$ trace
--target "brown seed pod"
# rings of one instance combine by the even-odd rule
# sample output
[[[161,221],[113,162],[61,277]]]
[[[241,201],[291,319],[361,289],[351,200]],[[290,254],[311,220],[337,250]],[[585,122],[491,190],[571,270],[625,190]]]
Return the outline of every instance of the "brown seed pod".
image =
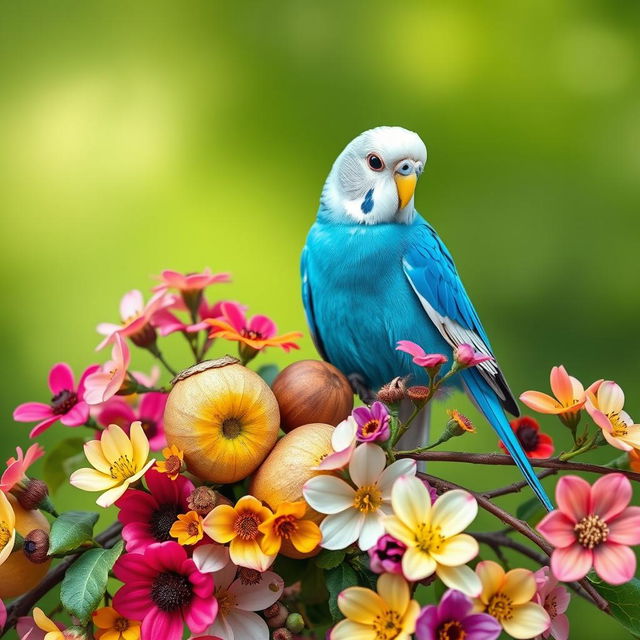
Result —
[[[350,414],[353,408],[354,400],[352,388],[346,377],[335,367],[329,363],[316,360],[303,360],[294,363],[285,368],[274,381],[272,387],[280,408],[282,430],[288,432],[304,424],[323,423],[336,426]]]

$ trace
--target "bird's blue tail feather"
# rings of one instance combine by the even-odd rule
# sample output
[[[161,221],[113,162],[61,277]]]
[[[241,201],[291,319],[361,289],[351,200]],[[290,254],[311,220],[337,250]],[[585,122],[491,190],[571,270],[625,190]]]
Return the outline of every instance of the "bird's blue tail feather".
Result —
[[[477,372],[473,370],[467,370],[462,373],[467,388],[473,400],[496,432],[536,495],[549,511],[553,510],[553,506],[527,458],[518,439],[510,426],[497,397]]]

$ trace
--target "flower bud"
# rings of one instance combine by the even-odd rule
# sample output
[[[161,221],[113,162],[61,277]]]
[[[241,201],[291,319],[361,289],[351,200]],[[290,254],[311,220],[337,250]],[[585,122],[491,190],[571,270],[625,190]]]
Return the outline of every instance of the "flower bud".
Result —
[[[280,602],[277,602],[263,612],[269,627],[276,628],[280,627],[285,624],[289,613],[288,609]]]
[[[448,410],[447,412],[451,419],[448,422],[445,428],[443,435],[447,439],[454,437],[461,436],[468,432],[471,433],[475,433],[476,429],[470,419],[456,410]]]
[[[33,478],[28,480],[24,489],[17,494],[18,501],[23,508],[27,510],[37,509],[48,496],[48,488],[46,483],[38,479]]]
[[[404,399],[406,391],[406,379],[401,377],[396,377],[380,389],[377,394],[377,400],[385,404],[393,406],[399,404]]]
[[[204,485],[202,486],[196,487],[187,499],[187,503],[190,510],[195,511],[204,518],[218,503],[216,492],[212,489]]]
[[[146,323],[139,331],[129,336],[132,341],[136,346],[147,349],[155,345],[157,337],[156,329],[149,323]]]
[[[305,628],[305,624],[302,616],[298,613],[290,613],[286,620],[286,628],[290,631],[294,633],[299,633]]]
[[[293,635],[289,630],[285,628],[279,628],[274,631],[272,636],[273,640],[293,640]]]
[[[30,561],[36,564],[40,564],[49,560],[48,552],[49,548],[49,536],[47,532],[42,529],[33,529],[25,538],[23,544],[23,552]]]
[[[430,389],[426,386],[418,385],[409,387],[406,391],[406,396],[412,401],[415,406],[420,408],[425,405],[428,399],[430,394]]]

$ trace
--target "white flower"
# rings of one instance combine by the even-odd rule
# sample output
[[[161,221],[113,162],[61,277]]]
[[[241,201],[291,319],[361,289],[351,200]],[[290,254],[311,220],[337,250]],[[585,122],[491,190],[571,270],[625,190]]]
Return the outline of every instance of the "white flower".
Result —
[[[334,453],[327,455],[315,469],[320,470],[333,470],[346,468],[349,463],[357,444],[356,440],[357,424],[353,416],[350,416],[335,427],[331,440]]]
[[[346,548],[357,540],[360,548],[366,550],[372,547],[385,532],[383,521],[385,516],[393,513],[390,502],[392,487],[397,478],[408,475],[413,476],[416,472],[416,462],[409,459],[398,460],[385,469],[386,457],[384,452],[378,445],[366,443],[356,447],[349,463],[349,475],[355,488],[344,480],[331,475],[319,475],[308,480],[303,487],[303,495],[308,505],[320,513],[329,514],[320,525],[323,536],[322,547],[333,550]]]
[[[261,611],[269,607],[279,600],[284,588],[284,582],[281,577],[270,571],[262,573],[251,569],[241,568],[229,561],[223,568],[213,573],[215,588],[214,595],[218,602],[218,613],[214,622],[205,633],[226,640],[269,640],[270,634],[267,624],[255,611]],[[211,557],[211,552],[203,554]],[[218,556],[217,550],[212,556]]]

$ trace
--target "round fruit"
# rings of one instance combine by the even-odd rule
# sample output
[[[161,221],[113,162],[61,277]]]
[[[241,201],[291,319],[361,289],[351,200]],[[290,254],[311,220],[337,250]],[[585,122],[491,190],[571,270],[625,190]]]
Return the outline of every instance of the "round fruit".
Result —
[[[180,373],[168,398],[164,416],[165,432],[169,445],[175,445],[184,452],[184,459],[189,470],[203,481],[215,483],[232,483],[246,478],[260,465],[275,444],[279,427],[279,412],[277,402],[271,390],[259,375],[241,365],[237,359],[228,357],[200,363]]]
[[[334,429],[331,425],[316,423],[302,426],[282,437],[254,476],[249,492],[275,510],[281,502],[295,502],[303,499],[302,488],[306,481],[320,472],[314,469],[326,456],[333,452],[331,437]],[[288,541],[284,541],[281,551],[283,555],[293,558],[310,557],[317,554],[319,550],[304,554],[297,551]],[[319,524],[325,516],[308,507],[305,517]]]
[[[30,590],[40,582],[48,570],[52,560],[39,564],[31,562],[24,554],[22,550],[18,550],[11,553],[4,563],[0,567],[0,596],[3,600],[20,596]],[[45,516],[39,510],[25,510],[12,494],[7,495],[15,514],[17,532],[24,537],[34,529],[42,529],[48,533],[51,527]]]
[[[280,408],[282,429],[286,432],[305,424],[316,423],[323,423],[335,426],[348,417],[353,408],[354,400],[353,390],[347,378],[335,367],[329,363],[315,360],[302,360],[294,363],[285,368],[274,381],[272,387]]]

